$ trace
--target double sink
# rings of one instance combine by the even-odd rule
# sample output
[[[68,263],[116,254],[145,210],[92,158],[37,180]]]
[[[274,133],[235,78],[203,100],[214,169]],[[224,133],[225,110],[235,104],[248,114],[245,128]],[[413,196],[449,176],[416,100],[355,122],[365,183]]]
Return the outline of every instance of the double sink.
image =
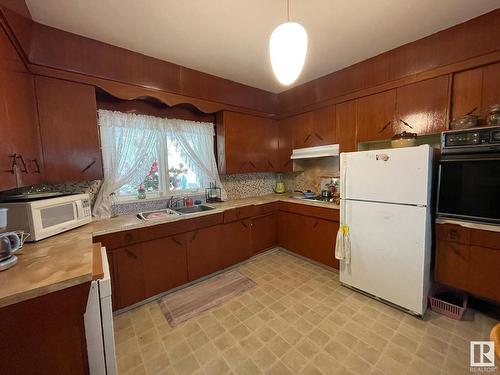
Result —
[[[187,206],[179,208],[173,209],[169,208],[151,211],[142,212],[137,215],[140,219],[145,220],[159,220],[170,216],[174,216],[190,214],[198,213],[212,210],[215,208],[210,206],[204,205],[197,205],[195,206]]]

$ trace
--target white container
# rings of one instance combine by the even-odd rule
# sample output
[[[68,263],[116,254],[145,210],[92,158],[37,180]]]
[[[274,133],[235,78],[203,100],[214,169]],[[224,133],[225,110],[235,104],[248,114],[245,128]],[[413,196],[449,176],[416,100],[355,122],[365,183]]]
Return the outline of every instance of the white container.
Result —
[[[6,229],[7,225],[7,217],[8,209],[6,208],[0,208],[0,231],[2,231],[2,232]]]

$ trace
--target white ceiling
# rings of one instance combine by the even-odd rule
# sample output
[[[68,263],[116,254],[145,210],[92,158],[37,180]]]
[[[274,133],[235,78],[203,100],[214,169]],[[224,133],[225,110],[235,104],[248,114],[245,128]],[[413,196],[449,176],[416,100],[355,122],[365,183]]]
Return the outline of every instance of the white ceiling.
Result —
[[[228,79],[274,92],[287,90],[273,76],[268,51],[268,40],[273,29],[286,20],[286,0],[26,0],[27,4],[34,20],[41,23]],[[309,34],[309,47],[304,70],[295,85],[306,82],[407,43],[431,34],[498,8],[500,0],[290,0],[290,17],[304,26]]]

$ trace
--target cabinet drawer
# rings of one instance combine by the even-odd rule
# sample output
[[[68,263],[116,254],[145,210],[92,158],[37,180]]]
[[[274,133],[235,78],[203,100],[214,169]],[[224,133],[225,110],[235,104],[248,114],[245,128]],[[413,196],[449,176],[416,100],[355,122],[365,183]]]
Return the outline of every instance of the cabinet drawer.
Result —
[[[487,231],[483,230],[471,229],[470,234],[470,241],[471,245],[475,245],[489,248],[493,249],[500,250],[500,232]]]
[[[285,202],[279,202],[279,209],[282,211],[320,218],[333,221],[339,221],[339,210],[334,208],[320,207],[297,203]]]
[[[255,214],[256,210],[254,205],[250,205],[252,206],[246,206],[230,209],[225,211],[224,214],[224,223],[227,223],[255,216]]]
[[[273,203],[269,203],[253,206],[255,207],[254,211],[254,215],[257,216],[265,215],[274,212],[278,211],[279,207],[279,203],[277,202],[271,202]]]
[[[141,239],[138,230],[131,230],[127,231],[101,235],[94,237],[94,242],[101,242],[103,246],[105,246],[107,250],[110,250],[129,245],[134,244],[141,242]]]
[[[437,224],[437,239],[443,241],[447,241],[465,244],[470,244],[470,235],[471,229],[463,227],[459,225],[449,224]]]

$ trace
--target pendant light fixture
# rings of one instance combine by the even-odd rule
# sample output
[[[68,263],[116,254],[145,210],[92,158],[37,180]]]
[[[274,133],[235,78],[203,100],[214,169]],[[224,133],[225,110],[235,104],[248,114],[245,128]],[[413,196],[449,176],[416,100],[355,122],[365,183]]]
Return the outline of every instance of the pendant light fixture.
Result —
[[[269,44],[271,63],[273,71],[278,81],[284,85],[289,85],[296,81],[303,68],[307,51],[308,38],[307,33],[303,26],[295,22],[290,22],[289,9],[289,0],[287,0],[287,22],[281,24],[275,28],[270,37]]]

